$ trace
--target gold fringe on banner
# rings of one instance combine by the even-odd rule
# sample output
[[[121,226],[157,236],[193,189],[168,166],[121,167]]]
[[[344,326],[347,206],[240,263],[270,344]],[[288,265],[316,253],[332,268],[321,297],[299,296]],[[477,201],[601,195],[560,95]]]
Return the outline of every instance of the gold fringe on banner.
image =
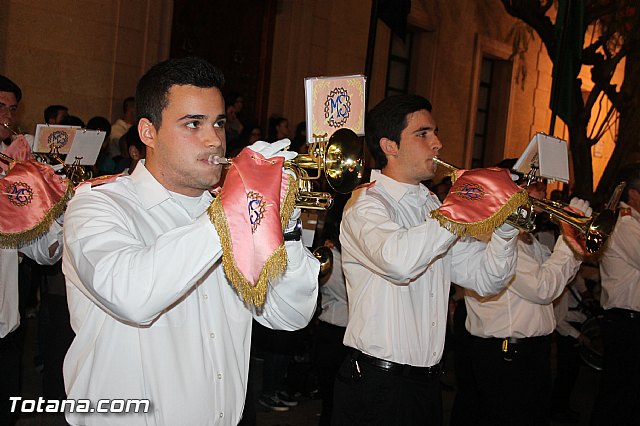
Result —
[[[0,248],[18,248],[30,244],[48,231],[54,220],[62,214],[66,208],[67,203],[74,193],[72,184],[69,180],[63,197],[51,207],[38,224],[31,228],[17,233],[0,233]]]
[[[505,222],[506,220],[517,208],[526,203],[528,196],[526,189],[522,189],[510,197],[505,204],[492,215],[486,218],[476,222],[464,222],[456,221],[443,215],[438,209],[431,211],[430,216],[438,221],[440,225],[452,233],[459,236],[470,236],[476,238],[494,231],[499,226]]]
[[[259,308],[263,306],[265,302],[269,281],[286,271],[287,263],[287,254],[284,242],[268,258],[259,275],[258,281],[255,286],[250,283],[240,271],[235,260],[232,241],[225,213],[219,197],[212,202],[208,210],[208,214],[211,221],[215,226],[221,241],[222,251],[222,262],[225,273],[244,302],[249,303]],[[293,179],[290,175],[285,198],[281,206],[281,222],[284,229],[295,206],[295,199],[296,193]]]
[[[295,183],[295,178],[287,173],[288,182],[286,194],[282,202],[281,207],[281,222],[283,231],[284,231],[292,214],[295,207],[297,193]]]

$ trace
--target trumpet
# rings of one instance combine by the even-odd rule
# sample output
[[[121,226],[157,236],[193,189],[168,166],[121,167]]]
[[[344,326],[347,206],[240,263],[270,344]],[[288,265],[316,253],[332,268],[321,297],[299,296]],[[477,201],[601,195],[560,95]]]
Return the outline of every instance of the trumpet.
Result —
[[[322,277],[326,276],[331,270],[333,265],[333,254],[330,248],[323,245],[315,249],[312,253],[315,258],[319,260],[320,264],[319,276]]]
[[[61,166],[61,173],[65,175],[74,186],[76,186],[92,177],[92,172],[80,164],[80,159],[78,158],[71,164],[67,164],[61,157],[57,149],[52,147],[50,152],[46,154],[37,153],[33,156],[40,162],[53,166],[57,165]]]
[[[329,192],[312,191],[312,182],[319,179],[324,172],[325,177],[331,188],[339,193],[346,194],[352,191],[360,182],[363,176],[364,166],[362,145],[357,135],[352,130],[344,128],[336,131],[328,140],[310,143],[308,155],[299,155],[292,160],[285,161],[284,168],[291,171],[295,174],[297,183],[296,208],[311,210],[328,210],[333,204],[333,198]],[[212,164],[232,165],[233,159],[216,156],[211,156],[208,161]],[[309,172],[315,170],[315,175]]]
[[[567,205],[555,201],[543,199],[536,199],[529,196],[526,202],[510,215],[506,222],[526,232],[533,232],[535,228],[536,209],[548,213],[551,219],[557,223],[563,222],[575,228],[585,236],[587,251],[592,254],[597,252],[604,244],[613,231],[618,217],[617,205],[625,183],[621,183],[615,190],[605,209],[599,214],[594,214],[590,217],[584,217],[565,210]],[[443,161],[437,157],[433,157],[433,162],[450,170],[455,174],[459,169]]]

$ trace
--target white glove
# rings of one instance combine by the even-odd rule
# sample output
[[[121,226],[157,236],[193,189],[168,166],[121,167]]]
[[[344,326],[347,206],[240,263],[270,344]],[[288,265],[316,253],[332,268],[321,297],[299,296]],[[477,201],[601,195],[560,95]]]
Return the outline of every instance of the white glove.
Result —
[[[248,148],[257,153],[259,153],[267,159],[278,156],[279,157],[284,157],[285,160],[292,160],[297,156],[297,152],[285,150],[290,146],[291,142],[290,140],[285,138],[275,142],[271,143],[263,141],[258,141],[249,146]]]
[[[510,239],[516,237],[519,233],[519,229],[505,222],[494,230],[494,233],[498,236],[505,239]]]
[[[575,197],[571,199],[569,206],[581,211],[584,215],[586,217],[590,217],[592,214],[592,209],[590,205],[589,201]]]

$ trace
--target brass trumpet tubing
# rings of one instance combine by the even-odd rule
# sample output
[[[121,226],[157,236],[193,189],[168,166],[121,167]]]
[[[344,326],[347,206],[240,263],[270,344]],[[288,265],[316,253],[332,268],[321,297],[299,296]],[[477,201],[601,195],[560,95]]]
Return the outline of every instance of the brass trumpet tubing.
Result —
[[[294,161],[285,161],[285,167],[291,167],[292,164],[301,169],[317,170],[317,174],[314,176],[309,176],[307,171],[304,176],[300,176],[299,178],[305,180],[318,180],[321,176],[321,172],[323,169],[322,162],[318,162],[318,160],[306,155],[298,155]]]
[[[317,192],[299,191],[296,197],[296,207],[298,208],[310,210],[327,210],[332,207],[333,203],[333,198],[330,193],[322,192]]]
[[[11,128],[9,124],[5,123],[2,123],[2,126],[9,130],[14,136],[19,136],[20,134]]]
[[[15,161],[13,158],[3,153],[0,153],[0,160],[4,161],[5,163],[10,164]]]

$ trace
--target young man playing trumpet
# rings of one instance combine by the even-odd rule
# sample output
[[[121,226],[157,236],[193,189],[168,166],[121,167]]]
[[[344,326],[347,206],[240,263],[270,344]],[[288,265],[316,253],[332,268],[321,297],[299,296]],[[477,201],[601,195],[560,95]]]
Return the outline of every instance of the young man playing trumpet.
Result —
[[[473,337],[471,358],[474,378],[477,385],[477,398],[473,407],[459,407],[474,413],[477,424],[486,426],[519,425],[541,426],[550,423],[551,366],[550,361],[551,337],[556,325],[552,302],[560,295],[576,273],[581,263],[581,256],[577,255],[563,238],[559,238],[552,252],[529,233],[521,232],[518,241],[518,251],[516,273],[505,289],[493,296],[483,296],[472,290],[466,289],[465,300],[467,311],[466,328]],[[590,217],[591,209],[588,202],[574,198],[570,205],[572,212]],[[538,199],[544,198],[546,185],[534,184],[528,187],[529,196]],[[564,233],[575,240],[576,230],[567,225],[562,227]]]
[[[442,147],[429,101],[417,95],[402,95],[387,98],[374,107],[367,115],[366,140],[380,170],[372,170],[371,184],[355,191],[345,208],[341,228],[342,260],[349,302],[349,317],[344,342],[352,350],[341,366],[336,379],[334,393],[333,425],[442,425],[442,401],[439,376],[445,336],[447,308],[451,281],[486,295],[499,292],[514,274],[517,230],[506,224],[494,232],[488,244],[468,238],[457,238],[428,215],[440,206],[440,200],[419,182],[432,178],[435,172],[434,158]]]
[[[316,306],[318,262],[298,241],[284,241],[287,259],[285,272],[269,282],[265,301],[260,310],[246,303],[232,285],[221,260],[223,249],[218,229],[206,213],[213,199],[208,190],[219,181],[223,167],[208,160],[213,156],[225,156],[223,75],[209,63],[199,58],[170,59],[151,68],[139,81],[136,94],[139,135],[147,148],[146,156],[131,174],[96,187],[86,185],[78,189],[67,210],[63,267],[67,282],[69,308],[76,337],[65,359],[64,374],[69,398],[89,399],[94,403],[102,399],[144,399],[152,404],[147,412],[119,414],[67,413],[67,420],[74,425],[214,425],[235,425],[241,419],[247,386],[252,317],[267,327],[288,330],[303,328],[310,320]],[[244,251],[238,256],[254,257],[254,251]],[[266,205],[262,221],[271,214]],[[229,174],[221,197],[229,186]],[[272,157],[265,152],[260,158]]]
[[[62,226],[54,220],[50,228],[41,237],[22,246],[0,248],[0,425],[11,424],[16,420],[17,413],[10,413],[10,397],[20,396],[20,383],[22,344],[17,332],[20,322],[18,291],[18,278],[19,256],[25,255],[43,265],[52,265],[61,258],[62,250]],[[11,129],[15,124],[18,105],[22,97],[22,91],[15,83],[5,76],[0,75],[0,152],[5,152],[13,136]],[[29,202],[25,202],[20,209],[24,211],[24,217],[29,217],[28,209],[35,208],[31,198]],[[12,222],[19,220],[2,208],[5,204],[0,204],[0,216],[12,218]],[[0,169],[0,177],[5,178],[3,173]],[[1,190],[7,191],[4,185]],[[4,194],[4,197],[12,194]]]

